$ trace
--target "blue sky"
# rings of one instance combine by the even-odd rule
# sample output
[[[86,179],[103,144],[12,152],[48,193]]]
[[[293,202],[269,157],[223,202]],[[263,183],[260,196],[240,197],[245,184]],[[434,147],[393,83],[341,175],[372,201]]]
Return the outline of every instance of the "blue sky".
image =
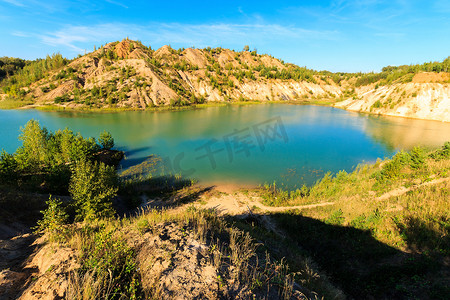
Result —
[[[209,46],[241,50],[245,44],[261,53],[270,54],[285,61],[320,70],[353,72],[362,71],[379,71],[383,66],[440,61],[450,55],[450,0],[411,1],[406,0],[294,1],[176,1],[124,1],[114,0],[92,1],[84,0],[72,1],[0,0],[0,56],[11,56],[33,59],[57,52],[71,58],[86,50],[90,52],[96,46],[128,37],[139,40],[155,49],[167,44],[175,48],[194,46],[198,48]]]

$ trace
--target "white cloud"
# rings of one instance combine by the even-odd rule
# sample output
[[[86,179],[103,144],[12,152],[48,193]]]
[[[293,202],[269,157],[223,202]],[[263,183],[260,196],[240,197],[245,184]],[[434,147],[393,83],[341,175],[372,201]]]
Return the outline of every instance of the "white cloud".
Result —
[[[124,8],[128,9],[129,7],[122,3],[118,1],[110,0],[106,0],[106,2],[119,6],[120,6]]]
[[[133,39],[138,39],[151,44],[167,44],[202,47],[209,46],[224,46],[250,44],[263,44],[283,41],[284,43],[299,42],[313,40],[335,40],[338,33],[334,31],[322,31],[312,30],[291,26],[285,26],[277,24],[229,24],[225,23],[209,24],[154,23],[145,26],[132,24],[112,23],[106,23],[93,26],[65,26],[59,30],[39,36],[43,43],[54,46],[65,46],[79,52],[88,43],[104,43],[122,39],[127,36]]]
[[[17,6],[22,7],[26,6],[20,1],[16,0],[1,0],[1,2],[3,2]]]
[[[85,26],[67,26],[55,32],[44,35],[39,35],[43,43],[52,46],[65,46],[77,52],[84,51],[80,48],[80,44],[101,42],[107,40],[112,40],[117,39],[118,36],[124,36],[125,33],[121,27],[113,24],[104,24],[91,27]]]
[[[21,31],[15,31],[11,33],[11,35],[19,37],[23,37],[26,38],[31,37],[33,36],[29,34]]]

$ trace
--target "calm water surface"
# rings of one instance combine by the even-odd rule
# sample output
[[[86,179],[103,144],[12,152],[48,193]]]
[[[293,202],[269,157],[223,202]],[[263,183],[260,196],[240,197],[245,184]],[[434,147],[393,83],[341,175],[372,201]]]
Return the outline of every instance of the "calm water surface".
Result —
[[[370,162],[389,156],[401,149],[407,150],[417,145],[428,147],[437,147],[450,140],[450,123],[366,115],[328,107],[273,104],[264,105],[215,107],[177,112],[131,112],[109,113],[46,112],[34,110],[0,110],[0,147],[11,153],[21,144],[17,138],[21,126],[31,119],[39,120],[41,124],[52,130],[68,128],[85,136],[97,136],[104,130],[110,131],[114,137],[118,148],[126,151],[127,158],[122,165],[124,169],[144,161],[153,153],[164,159],[166,170],[196,178],[205,183],[227,183],[243,185],[277,181],[282,181],[291,185],[311,184],[327,171],[336,172],[342,169],[350,171],[359,163]]]

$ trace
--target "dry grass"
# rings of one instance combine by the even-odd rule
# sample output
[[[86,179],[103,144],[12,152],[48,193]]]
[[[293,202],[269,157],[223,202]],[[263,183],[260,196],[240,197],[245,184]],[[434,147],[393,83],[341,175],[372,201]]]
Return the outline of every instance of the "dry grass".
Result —
[[[450,184],[450,180],[439,184],[428,186],[423,186],[399,196],[394,196],[382,201],[376,201],[374,197],[345,197],[338,199],[333,206],[325,207],[319,207],[302,211],[301,215],[320,220],[327,221],[333,213],[337,211],[341,212],[341,218],[340,225],[359,228],[361,229],[372,230],[374,237],[382,242],[402,250],[406,250],[409,247],[400,228],[407,225],[411,220],[421,220],[423,226],[434,232],[441,237],[446,237],[448,233],[445,226],[449,223],[450,207],[448,201]]]
[[[308,254],[314,256],[320,267],[325,269],[343,289],[347,293],[355,298],[434,298],[439,299],[450,292],[448,288],[449,279],[444,267],[450,255],[450,204],[450,158],[448,154],[449,145],[447,143],[447,154],[410,157],[406,162],[383,161],[371,166],[361,166],[352,174],[340,173],[333,177],[327,176],[308,191],[307,195],[292,197],[295,193],[287,194],[284,203],[272,201],[273,205],[316,203],[332,201],[333,205],[270,214],[291,242],[292,252],[301,252],[306,250]],[[278,191],[268,191],[265,201],[270,203],[271,197],[280,195]]]
[[[251,238],[249,234],[230,226],[212,210],[197,210],[192,207],[186,211],[180,211],[176,212],[152,210],[141,214],[134,222],[137,230],[142,233],[149,230],[159,234],[161,224],[176,224],[181,228],[190,228],[189,231],[192,236],[208,249],[208,262],[218,271],[217,282],[221,293],[228,294],[230,290],[255,291],[268,295],[276,292],[283,298],[287,299],[295,292],[293,279],[295,274],[289,274],[287,265],[282,261],[272,263],[268,254],[261,260],[257,253],[258,244]],[[161,288],[157,283],[159,279],[157,273],[152,277],[146,272],[145,286],[153,288],[145,292],[153,298],[161,293]],[[149,258],[142,269],[150,269],[153,261]]]
[[[250,235],[230,225],[213,210],[198,210],[192,207],[186,210],[143,210],[135,217],[120,220],[112,219],[72,225],[68,228],[64,244],[75,250],[79,257],[82,268],[68,274],[69,283],[67,293],[70,299],[97,299],[101,298],[124,299],[131,294],[117,293],[117,278],[139,278],[139,285],[132,281],[121,283],[137,290],[131,295],[152,299],[170,298],[170,286],[165,285],[170,272],[180,272],[181,261],[178,246],[174,248],[167,242],[178,238],[188,243],[194,243],[204,257],[206,265],[202,265],[205,269],[211,268],[215,271],[214,284],[204,282],[204,287],[200,286],[196,289],[204,292],[202,297],[212,299],[219,297],[272,298],[289,299],[294,296],[298,299],[308,299],[317,294],[308,290],[309,280],[301,279],[318,276],[316,272],[309,268],[302,270],[303,274],[291,273],[288,266],[284,260],[273,260],[267,252],[259,250],[260,246]],[[118,277],[117,272],[103,267],[99,257],[95,256],[100,240],[108,232],[112,233],[108,238],[114,241],[123,241],[134,252],[135,270],[136,276]],[[156,248],[149,248],[149,241],[162,239],[168,228],[174,228],[169,233],[169,240],[161,240]],[[85,261],[94,259],[99,267],[94,267]],[[301,280],[302,287],[295,282],[296,278]],[[111,256],[112,261],[124,261]],[[121,251],[112,253],[114,255],[123,255]],[[107,254],[102,250],[103,255],[113,255]],[[88,256],[85,251],[91,252]]]
[[[69,275],[67,293],[67,299],[89,300],[92,299],[109,299],[112,295],[112,274],[109,272],[105,274],[98,274],[95,269],[82,274],[78,272],[71,272]]]

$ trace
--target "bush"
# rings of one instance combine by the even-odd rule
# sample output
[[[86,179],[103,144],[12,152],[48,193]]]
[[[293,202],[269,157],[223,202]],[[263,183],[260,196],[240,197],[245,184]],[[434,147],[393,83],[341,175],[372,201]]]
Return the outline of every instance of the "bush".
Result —
[[[64,195],[71,194],[74,201],[74,207],[78,215],[77,219],[92,219],[100,217],[108,217],[113,215],[112,200],[118,190],[118,176],[114,168],[94,161],[102,159],[98,154],[100,147],[94,138],[85,139],[79,134],[74,134],[70,129],[60,130],[53,133],[40,126],[38,121],[30,120],[22,130],[19,139],[23,142],[14,155],[9,154],[4,151],[0,153],[0,183],[12,185],[22,189]],[[103,148],[108,149],[114,145],[114,140],[110,134],[105,132],[100,139]],[[114,151],[106,158],[116,166],[123,157],[123,152]],[[49,209],[54,209],[57,204],[49,202]]]
[[[88,226],[82,229],[84,235],[86,235],[80,259],[81,263],[81,268],[76,271],[78,276],[82,278],[89,274],[95,278],[95,283],[93,288],[83,286],[82,282],[78,287],[71,286],[72,290],[85,290],[79,295],[72,295],[75,293],[68,293],[72,296],[78,296],[82,299],[141,299],[142,293],[135,260],[135,253],[119,235],[113,230],[106,230],[103,226],[98,229]]]
[[[372,108],[379,108],[383,107],[383,105],[380,100],[377,100],[372,106]]]
[[[70,98],[68,94],[63,94],[65,95],[59,96],[54,98],[54,102],[57,103],[61,103],[70,101]]]
[[[424,167],[426,160],[427,155],[426,154],[423,148],[419,147],[414,147],[410,152],[410,166],[411,168],[416,170],[421,168]]]
[[[17,163],[13,155],[9,154],[3,150],[0,154],[0,178],[2,182],[9,181],[14,181],[17,177],[17,172],[16,174],[17,167]]]
[[[395,179],[399,177],[401,172],[402,168],[410,163],[410,156],[407,152],[401,151],[396,154],[391,160],[384,164],[381,171],[374,174],[374,177],[376,177],[378,181],[382,181],[386,179]]]
[[[14,156],[19,170],[23,173],[46,173],[51,170],[54,171],[61,168],[66,170],[68,165],[76,161],[84,159],[91,158],[93,153],[97,152],[99,148],[94,138],[85,139],[79,134],[75,135],[72,131],[66,129],[62,131],[59,130],[54,133],[48,131],[45,127],[41,128],[39,122],[35,120],[30,120],[25,127],[21,129],[22,132],[19,137],[23,144],[19,147]]]
[[[333,225],[342,225],[345,219],[345,218],[343,215],[343,211],[340,209],[339,209],[335,211],[331,213],[331,214],[325,221],[326,224]]]
[[[55,199],[50,196],[48,201],[46,201],[48,208],[40,213],[43,213],[43,218],[37,222],[37,225],[34,230],[38,233],[49,233],[51,238],[59,240],[61,238],[65,231],[64,225],[66,224],[68,217],[62,205],[61,200]]]
[[[440,149],[436,151],[430,155],[433,159],[438,160],[450,158],[450,142],[446,142],[441,149]]]
[[[115,143],[115,142],[111,134],[112,133],[106,132],[108,131],[104,131],[100,134],[99,138],[99,142],[102,148],[106,150],[109,150],[114,147]]]
[[[76,164],[72,172],[72,176],[70,182],[69,191],[74,201],[77,214],[77,219],[84,220],[90,220],[103,217],[109,217],[113,216],[114,211],[112,207],[112,199],[116,196],[118,189],[118,180],[117,175],[113,167],[108,166],[102,163],[92,162],[88,160],[82,160]]]
[[[46,86],[42,87],[41,86],[41,91],[44,93],[46,93],[50,91],[50,87]]]
[[[36,172],[41,169],[45,165],[47,165],[49,158],[49,152],[47,148],[47,142],[49,138],[48,132],[45,128],[41,128],[39,122],[35,120],[30,120],[24,128],[20,128],[22,133],[19,136],[19,140],[21,140],[23,144],[16,152],[16,159],[19,168],[27,172]]]

